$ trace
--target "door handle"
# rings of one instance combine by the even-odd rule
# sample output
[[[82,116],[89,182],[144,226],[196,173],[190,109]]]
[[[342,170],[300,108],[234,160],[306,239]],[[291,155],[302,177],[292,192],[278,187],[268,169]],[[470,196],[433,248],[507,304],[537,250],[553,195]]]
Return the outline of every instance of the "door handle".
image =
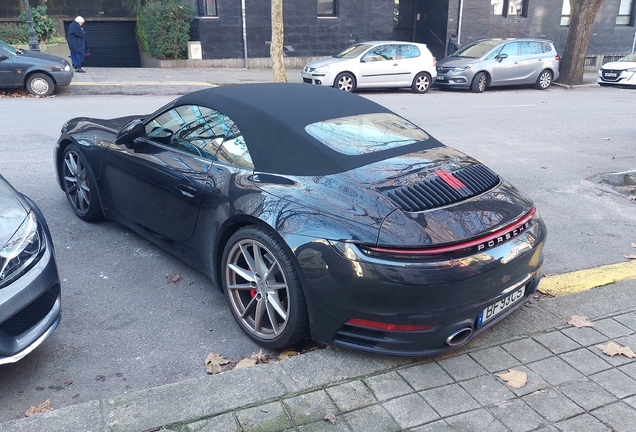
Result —
[[[189,198],[194,198],[196,194],[196,189],[185,185],[179,185],[175,188],[183,195]]]
[[[398,66],[398,64],[396,63],[394,63],[393,66]]]

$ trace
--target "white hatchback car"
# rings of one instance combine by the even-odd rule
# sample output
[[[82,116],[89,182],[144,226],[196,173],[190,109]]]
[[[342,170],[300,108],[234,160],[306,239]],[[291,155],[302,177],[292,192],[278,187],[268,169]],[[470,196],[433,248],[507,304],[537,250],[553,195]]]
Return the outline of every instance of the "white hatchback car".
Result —
[[[436,76],[436,60],[425,44],[393,41],[370,41],[356,44],[331,57],[309,62],[302,71],[302,78],[305,83],[330,86],[346,91],[352,92],[358,88],[410,87],[414,92],[425,93],[429,88]]]
[[[636,86],[636,53],[632,53],[622,58],[616,62],[607,63],[602,66],[598,73],[597,83],[602,86],[611,85],[629,85]]]

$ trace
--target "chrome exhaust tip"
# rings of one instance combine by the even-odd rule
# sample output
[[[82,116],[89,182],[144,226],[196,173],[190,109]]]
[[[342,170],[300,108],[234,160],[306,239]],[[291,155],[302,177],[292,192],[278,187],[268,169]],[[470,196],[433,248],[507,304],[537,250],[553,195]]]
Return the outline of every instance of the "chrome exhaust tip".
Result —
[[[450,346],[456,346],[461,344],[467,340],[471,335],[474,330],[470,327],[463,327],[451,333],[445,341],[446,344]]]

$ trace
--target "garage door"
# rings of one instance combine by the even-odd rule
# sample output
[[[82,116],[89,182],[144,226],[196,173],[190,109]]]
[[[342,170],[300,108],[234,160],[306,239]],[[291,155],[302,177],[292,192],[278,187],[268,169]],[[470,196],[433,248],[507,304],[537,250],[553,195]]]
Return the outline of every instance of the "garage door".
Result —
[[[83,26],[86,33],[86,39],[90,49],[91,55],[86,58],[82,65],[88,67],[141,67],[141,63],[136,35],[136,21],[86,21]],[[64,22],[66,35],[71,21]]]

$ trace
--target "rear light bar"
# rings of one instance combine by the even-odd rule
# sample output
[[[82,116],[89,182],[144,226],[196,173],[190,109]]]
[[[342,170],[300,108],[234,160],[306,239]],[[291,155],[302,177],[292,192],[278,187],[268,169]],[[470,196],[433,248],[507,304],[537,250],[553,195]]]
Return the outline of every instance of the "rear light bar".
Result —
[[[397,324],[393,324],[374,321],[359,319],[351,319],[346,322],[346,324],[362,327],[380,330],[393,331],[422,331],[429,330],[433,328],[432,324],[411,325]]]
[[[422,248],[417,249],[413,248],[392,248],[360,245],[362,249],[369,252],[387,255],[410,256],[423,256],[455,252],[472,247],[477,247],[477,252],[504,242],[518,235],[529,227],[531,220],[537,211],[534,206],[523,218],[497,231],[485,236],[475,239],[451,245],[438,247]]]

